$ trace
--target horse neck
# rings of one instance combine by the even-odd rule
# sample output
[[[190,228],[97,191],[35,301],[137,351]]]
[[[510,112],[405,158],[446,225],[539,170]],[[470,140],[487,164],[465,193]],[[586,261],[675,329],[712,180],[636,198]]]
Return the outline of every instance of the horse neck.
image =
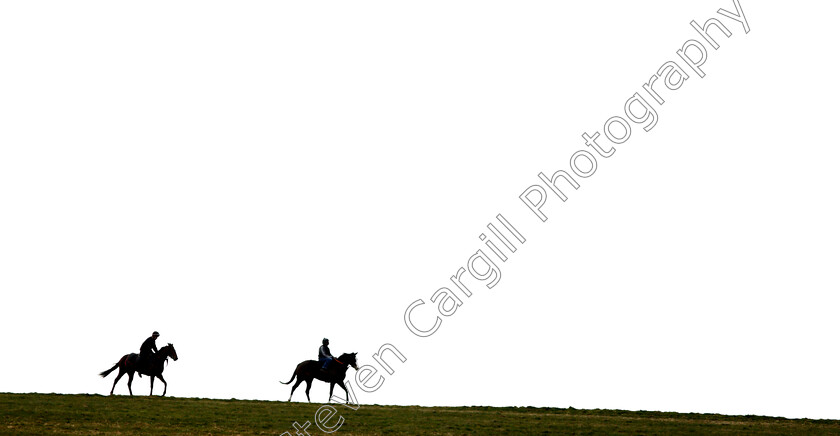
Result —
[[[344,379],[344,375],[346,374],[348,366],[347,364],[340,364],[335,367],[333,375],[334,374],[339,375],[342,380]]]
[[[350,365],[349,361],[350,357],[350,355],[342,355],[344,356],[339,356],[336,360],[337,360],[341,362],[340,366],[343,370],[347,371],[346,370]],[[340,358],[344,357],[344,359]]]
[[[169,355],[169,346],[163,346],[158,352],[154,354],[154,357],[161,360],[166,359]]]

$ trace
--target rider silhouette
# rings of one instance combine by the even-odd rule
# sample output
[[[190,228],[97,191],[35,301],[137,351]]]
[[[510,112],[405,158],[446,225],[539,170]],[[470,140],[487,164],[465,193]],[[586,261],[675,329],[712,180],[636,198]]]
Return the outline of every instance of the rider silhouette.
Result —
[[[138,368],[145,368],[148,364],[149,358],[157,352],[158,350],[156,346],[155,341],[159,335],[158,331],[154,331],[152,335],[143,342],[140,348],[140,352],[138,362]]]
[[[318,359],[321,364],[322,362],[322,369],[326,371],[328,364],[335,358],[331,354],[328,346],[330,341],[325,337],[322,341],[322,345],[319,349]]]

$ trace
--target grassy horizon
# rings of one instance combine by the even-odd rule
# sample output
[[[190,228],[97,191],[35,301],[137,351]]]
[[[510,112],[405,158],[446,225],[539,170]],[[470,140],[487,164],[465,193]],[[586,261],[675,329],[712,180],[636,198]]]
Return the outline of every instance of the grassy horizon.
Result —
[[[452,435],[475,434],[670,435],[718,434],[725,435],[840,435],[840,421],[690,413],[609,410],[589,410],[530,407],[488,407],[484,406],[448,407],[362,405],[356,410],[332,402],[335,414],[324,419],[326,426],[338,426],[333,435]],[[315,425],[315,414],[324,403],[304,403],[257,400],[215,399],[84,394],[24,394],[0,393],[0,434],[65,434],[184,435],[199,434],[238,435],[295,434],[294,422],[303,425],[309,420],[308,435],[326,434]]]

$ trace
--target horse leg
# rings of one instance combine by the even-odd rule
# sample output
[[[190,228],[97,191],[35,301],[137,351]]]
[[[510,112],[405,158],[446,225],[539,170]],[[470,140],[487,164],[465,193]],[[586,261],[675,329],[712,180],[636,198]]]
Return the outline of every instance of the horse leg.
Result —
[[[129,391],[131,396],[133,396],[132,388],[131,387],[134,375],[134,372],[132,371],[128,373],[129,380],[128,378],[128,385]]]
[[[330,388],[328,400],[328,404],[330,402],[333,395],[333,393],[334,387],[336,383],[332,382],[330,384]]]
[[[117,383],[124,374],[126,372],[121,368],[112,386],[112,388],[110,394],[111,395],[113,395],[115,387]]]
[[[155,376],[150,376],[150,394],[148,395],[152,396],[153,391],[153,387],[155,378]]]
[[[162,373],[161,375],[157,375],[157,376],[164,384],[164,390],[162,395],[160,396],[165,396],[167,387],[167,383],[163,377],[162,378]]]
[[[340,381],[336,383],[345,391],[346,401],[347,404],[350,404],[350,396],[348,391],[343,381]]]
[[[294,385],[293,386],[288,401],[291,401],[292,396],[296,388],[300,385],[303,380],[300,378],[298,378],[298,379]]]
[[[308,402],[311,402],[310,395],[309,393],[311,388],[312,383],[312,379],[307,379],[306,382],[306,388],[305,392],[307,397]]]

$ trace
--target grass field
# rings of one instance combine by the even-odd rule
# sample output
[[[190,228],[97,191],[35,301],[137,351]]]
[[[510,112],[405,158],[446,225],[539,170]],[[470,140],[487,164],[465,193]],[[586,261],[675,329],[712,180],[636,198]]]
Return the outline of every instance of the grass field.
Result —
[[[840,435],[840,421],[826,420],[794,420],[768,417],[621,411],[617,410],[586,410],[542,408],[428,407],[363,405],[356,410],[332,403],[338,414],[323,420],[328,427],[336,425],[340,416],[345,420],[333,434],[342,436],[365,435],[453,435],[476,434],[613,435]],[[0,434],[194,435],[279,435],[287,431],[294,436],[293,423],[312,422],[306,432],[313,435],[324,434],[315,425],[315,413],[322,404],[289,403],[281,402],[182,398],[33,394],[0,394]]]

